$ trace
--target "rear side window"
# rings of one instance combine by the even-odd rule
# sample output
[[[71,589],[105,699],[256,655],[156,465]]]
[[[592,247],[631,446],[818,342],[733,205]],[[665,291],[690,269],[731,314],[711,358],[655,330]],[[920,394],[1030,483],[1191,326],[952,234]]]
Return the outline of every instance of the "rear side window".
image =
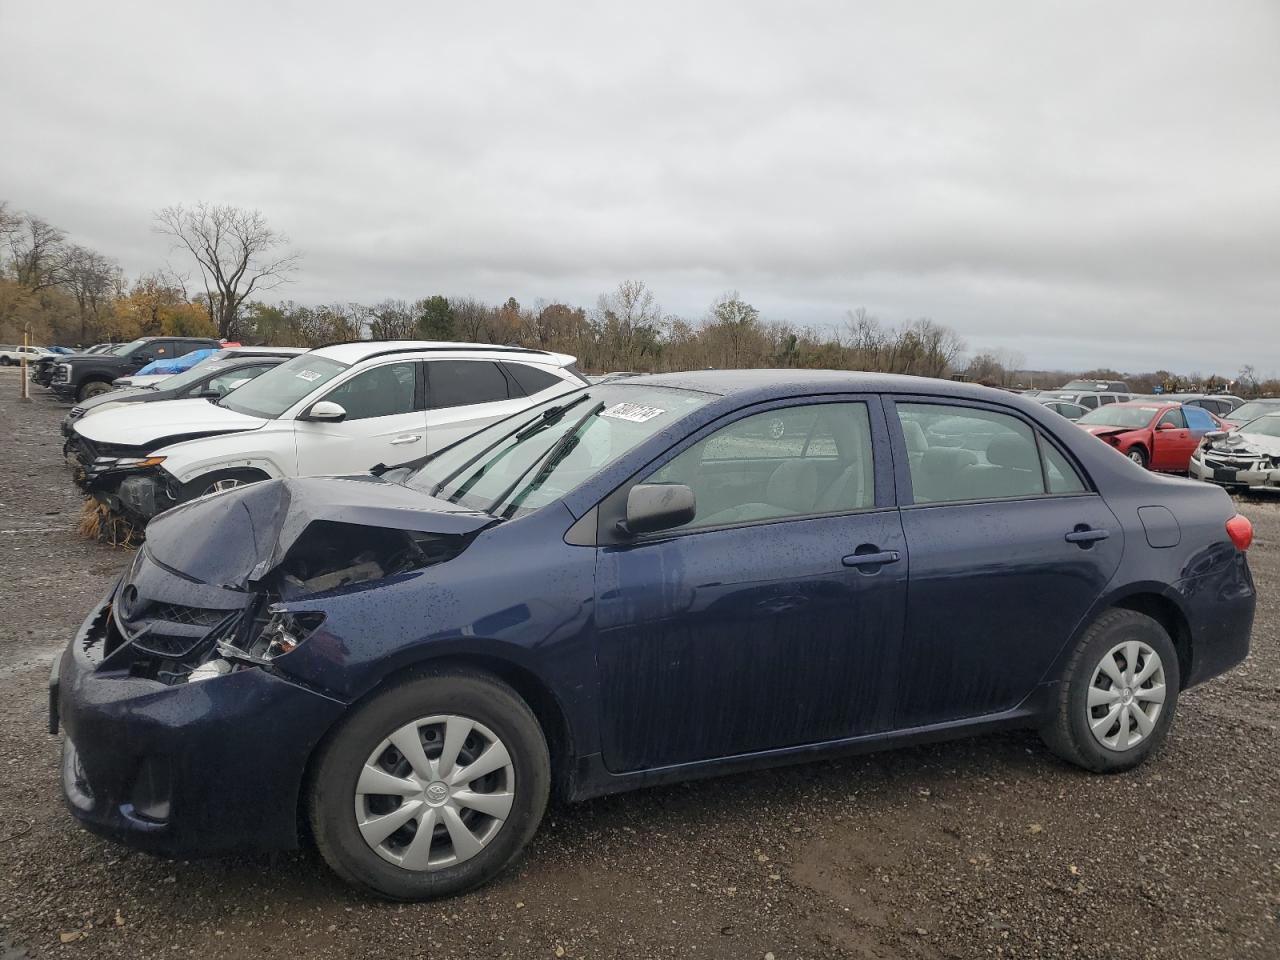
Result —
[[[1037,495],[1077,493],[1086,490],[1083,480],[1067,459],[1023,421],[1008,415],[984,410],[937,404],[900,403],[896,406],[906,440],[914,502],[923,503],[1003,499]]]
[[[508,362],[501,364],[525,395],[533,395],[555,385],[565,383],[562,379],[543,369],[523,363]]]
[[[1217,426],[1210,413],[1206,410],[1191,406],[1183,407],[1187,426],[1194,431],[1209,431],[1216,430]]]
[[[510,394],[506,377],[495,362],[468,360],[440,360],[428,362],[428,408],[437,409],[497,401],[510,399]]]
[[[1100,396],[1099,400],[1101,404],[1108,404],[1116,402],[1116,397],[1112,395],[1103,394],[1105,395]]]

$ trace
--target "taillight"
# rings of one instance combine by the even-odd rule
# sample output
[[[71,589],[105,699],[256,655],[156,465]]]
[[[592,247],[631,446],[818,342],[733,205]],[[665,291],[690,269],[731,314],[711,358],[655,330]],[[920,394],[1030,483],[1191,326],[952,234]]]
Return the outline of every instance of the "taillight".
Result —
[[[1251,522],[1244,515],[1236,514],[1226,522],[1226,530],[1231,540],[1238,550],[1247,551],[1253,541],[1253,530]]]

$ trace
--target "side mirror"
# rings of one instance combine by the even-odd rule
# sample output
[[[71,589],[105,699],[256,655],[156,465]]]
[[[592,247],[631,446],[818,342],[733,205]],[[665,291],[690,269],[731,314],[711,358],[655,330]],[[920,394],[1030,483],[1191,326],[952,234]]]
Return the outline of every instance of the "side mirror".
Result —
[[[347,415],[345,409],[340,405],[332,401],[322,400],[315,403],[306,414],[298,419],[306,421],[331,422],[336,423],[342,421]]]
[[[1174,429],[1179,429],[1176,424],[1169,422],[1162,422],[1155,428],[1159,431],[1162,431]]]
[[[623,534],[634,535],[670,529],[690,522],[696,514],[696,502],[693,490],[685,484],[637,484],[631,488],[628,494],[626,518],[621,525]]]
[[[194,397],[210,400],[215,400],[220,399],[222,394],[217,389],[209,389],[207,388],[198,392]]]

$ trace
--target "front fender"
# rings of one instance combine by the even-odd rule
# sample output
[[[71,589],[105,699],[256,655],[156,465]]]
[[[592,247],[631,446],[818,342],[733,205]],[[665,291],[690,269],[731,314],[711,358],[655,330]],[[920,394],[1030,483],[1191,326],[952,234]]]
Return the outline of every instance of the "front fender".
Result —
[[[176,443],[155,451],[154,455],[166,457],[164,470],[178,482],[184,484],[212,472],[231,469],[256,469],[273,479],[297,475],[296,445],[291,431],[249,430]]]

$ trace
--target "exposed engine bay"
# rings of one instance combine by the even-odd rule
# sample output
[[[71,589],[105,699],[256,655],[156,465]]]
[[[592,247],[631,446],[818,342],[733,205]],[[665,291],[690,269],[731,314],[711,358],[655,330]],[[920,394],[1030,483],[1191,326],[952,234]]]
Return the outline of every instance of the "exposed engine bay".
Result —
[[[290,547],[283,560],[247,590],[220,585],[196,585],[166,569],[144,547],[88,641],[101,657],[99,670],[122,670],[133,676],[172,684],[204,680],[245,667],[268,667],[275,658],[289,653],[323,624],[324,613],[291,611],[282,606],[307,597],[424,569],[457,556],[471,540],[470,536],[390,529],[333,521],[313,521]]]

